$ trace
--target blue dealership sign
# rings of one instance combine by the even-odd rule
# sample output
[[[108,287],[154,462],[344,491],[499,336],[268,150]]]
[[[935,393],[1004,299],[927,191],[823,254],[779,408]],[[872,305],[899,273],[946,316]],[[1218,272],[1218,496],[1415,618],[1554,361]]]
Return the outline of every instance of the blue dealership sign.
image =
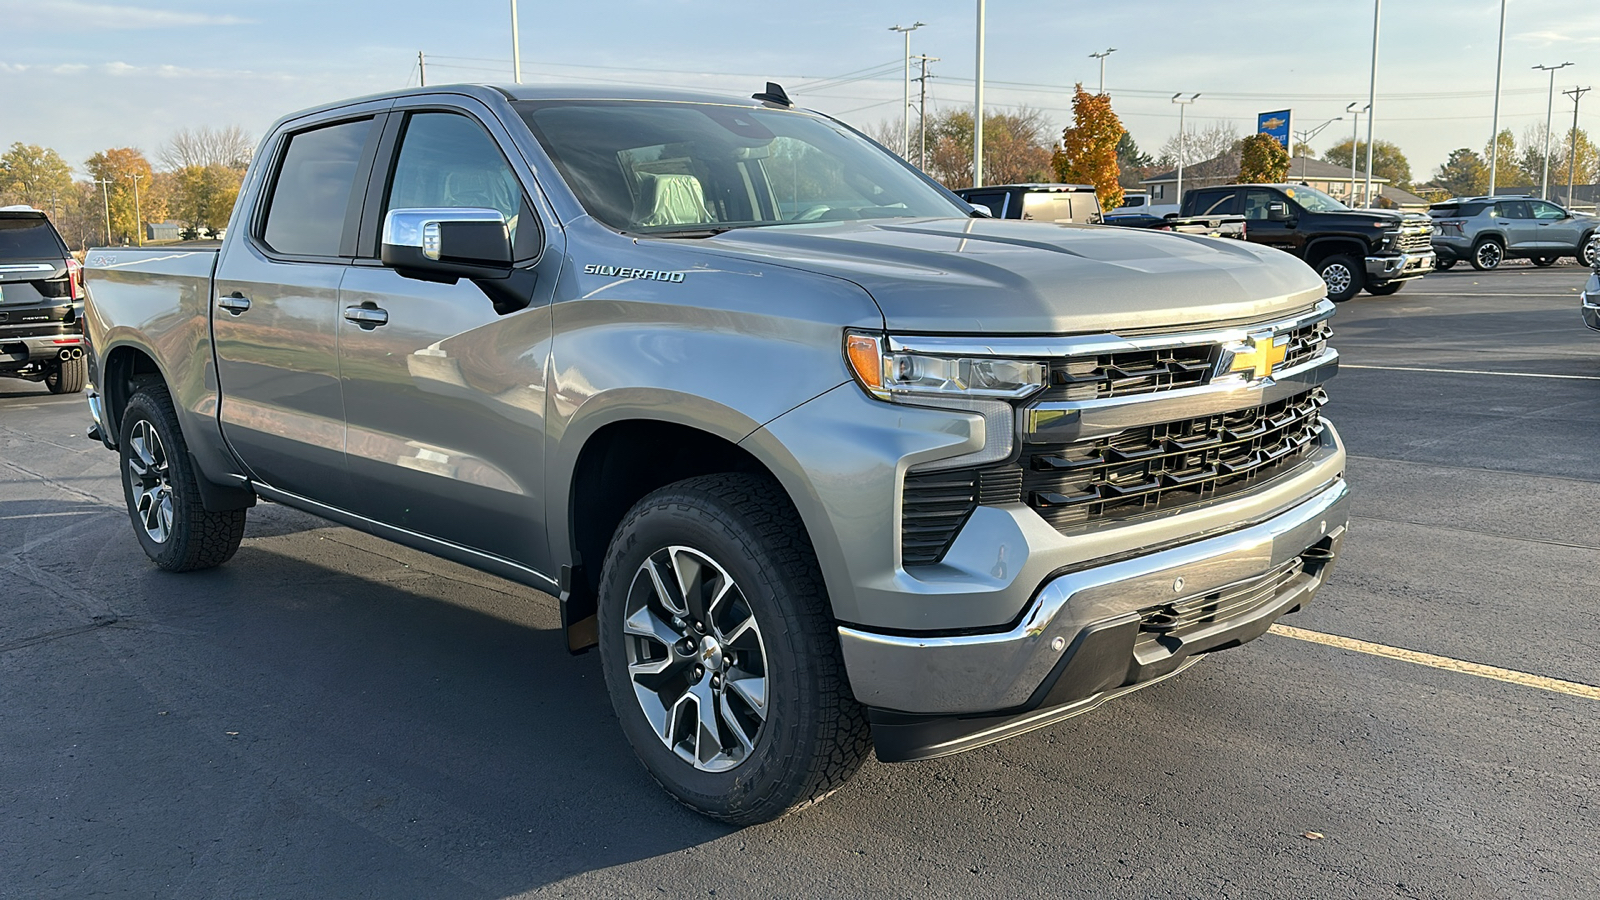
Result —
[[[1258,114],[1258,133],[1268,134],[1278,141],[1287,151],[1290,147],[1290,126],[1291,110],[1285,110]]]

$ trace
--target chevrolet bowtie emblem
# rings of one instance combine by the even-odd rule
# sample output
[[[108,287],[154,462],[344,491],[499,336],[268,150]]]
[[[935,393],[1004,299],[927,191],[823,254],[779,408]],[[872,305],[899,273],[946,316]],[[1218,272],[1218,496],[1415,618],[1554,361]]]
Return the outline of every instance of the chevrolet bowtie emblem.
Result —
[[[1287,357],[1290,334],[1274,335],[1271,331],[1248,335],[1245,341],[1225,348],[1217,370],[1219,375],[1250,372],[1249,377],[1257,379],[1269,377],[1275,366],[1281,364]]]

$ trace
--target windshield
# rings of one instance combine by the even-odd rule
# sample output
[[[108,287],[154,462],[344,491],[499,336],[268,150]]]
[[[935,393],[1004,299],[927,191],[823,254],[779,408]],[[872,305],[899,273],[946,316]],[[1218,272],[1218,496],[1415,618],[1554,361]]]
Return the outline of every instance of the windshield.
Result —
[[[1347,211],[1349,207],[1325,193],[1310,187],[1302,186],[1284,187],[1284,193],[1298,203],[1301,207],[1310,212]]]
[[[823,221],[909,217],[962,217],[967,211],[889,154],[836,123],[806,113],[681,101],[523,101],[514,104],[591,216],[619,231],[658,234],[718,232],[732,228]]]

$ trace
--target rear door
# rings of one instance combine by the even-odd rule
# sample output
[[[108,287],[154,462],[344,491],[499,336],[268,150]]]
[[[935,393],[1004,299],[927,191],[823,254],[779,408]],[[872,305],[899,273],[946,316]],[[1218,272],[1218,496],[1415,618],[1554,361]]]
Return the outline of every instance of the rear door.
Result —
[[[1497,202],[1493,214],[1493,223],[1506,237],[1507,250],[1515,252],[1530,252],[1537,249],[1537,223],[1533,220],[1528,201],[1518,200],[1503,200]]]
[[[227,441],[257,481],[332,506],[344,506],[344,415],[338,368],[338,289],[352,258],[364,190],[381,131],[382,115],[369,114],[313,123],[280,136],[268,150],[273,160],[251,207],[235,212],[249,226],[246,235],[231,234],[218,266],[212,320],[221,391],[220,422]]]
[[[348,272],[340,291],[339,349],[348,437],[348,466],[354,511],[373,520],[549,571],[544,519],[545,368],[551,331],[549,303],[562,253],[558,229],[545,228],[544,264],[534,265],[542,227],[530,173],[520,158],[515,166],[501,149],[512,142],[490,111],[458,97],[447,106],[418,97],[395,111],[369,194],[361,260]],[[379,226],[388,210],[406,208],[488,208],[500,211],[510,223],[519,266],[530,269],[535,281],[535,301],[527,308],[502,315],[472,280],[443,285],[404,277],[377,262]],[[343,318],[346,309],[381,309],[388,317],[382,325]]]

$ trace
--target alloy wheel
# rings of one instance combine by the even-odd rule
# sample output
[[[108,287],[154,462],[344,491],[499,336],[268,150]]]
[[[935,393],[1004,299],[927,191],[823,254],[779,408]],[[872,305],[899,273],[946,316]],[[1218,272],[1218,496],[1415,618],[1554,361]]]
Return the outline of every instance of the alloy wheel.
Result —
[[[1499,245],[1491,241],[1487,241],[1480,245],[1476,252],[1477,262],[1485,269],[1492,269],[1497,267],[1502,260],[1502,251]]]
[[[128,444],[127,471],[126,475],[134,498],[135,511],[146,534],[156,543],[166,543],[172,531],[174,514],[169,463],[165,447],[156,429],[146,419],[133,423]]]
[[[1342,263],[1335,262],[1326,266],[1321,273],[1330,294],[1339,295],[1344,293],[1350,289],[1353,277],[1349,268]]]
[[[742,590],[719,564],[703,553],[687,546],[669,546],[648,556],[636,572],[628,592],[623,626],[628,672],[636,698],[656,735],[679,757],[701,771],[720,772],[739,766],[753,751],[767,717],[767,657],[759,626]]]

